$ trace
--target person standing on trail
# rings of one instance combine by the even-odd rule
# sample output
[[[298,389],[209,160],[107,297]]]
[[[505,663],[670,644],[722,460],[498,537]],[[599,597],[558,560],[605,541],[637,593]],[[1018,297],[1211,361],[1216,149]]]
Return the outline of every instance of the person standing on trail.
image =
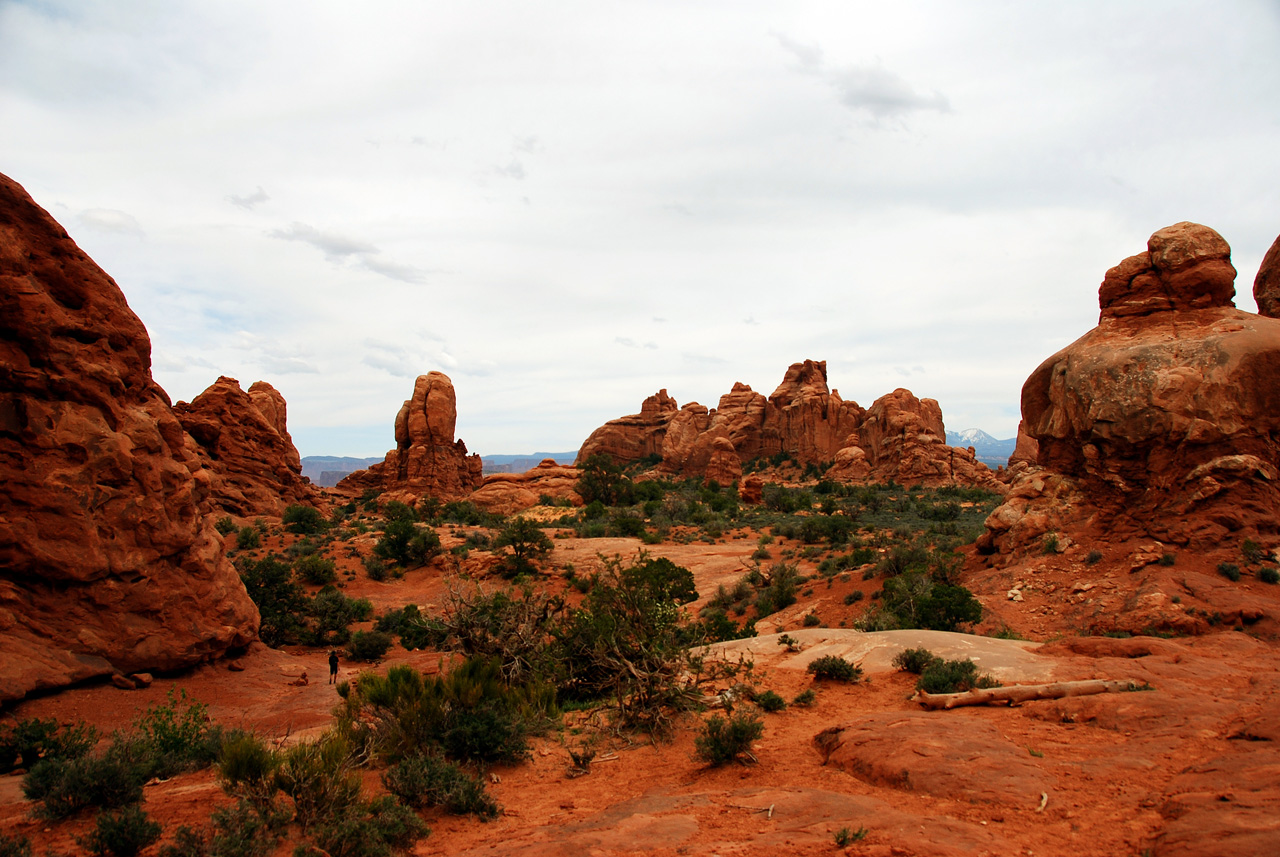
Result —
[[[336,650],[331,650],[328,656],[329,669],[330,673],[329,683],[334,684],[337,680],[339,657]]]

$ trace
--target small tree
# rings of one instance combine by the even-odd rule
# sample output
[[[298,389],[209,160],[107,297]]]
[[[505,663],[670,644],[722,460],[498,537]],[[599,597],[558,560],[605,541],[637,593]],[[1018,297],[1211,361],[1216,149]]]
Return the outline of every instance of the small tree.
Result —
[[[597,453],[588,457],[579,467],[581,475],[575,489],[587,504],[598,500],[606,506],[615,506],[629,503],[632,491],[632,484],[619,465],[615,464],[608,455]]]
[[[287,506],[282,516],[282,522],[288,531],[299,534],[315,534],[327,530],[327,523],[321,513],[313,507],[297,504]]]
[[[553,543],[534,520],[522,517],[516,517],[508,522],[493,542],[494,548],[510,547],[510,552],[502,561],[503,576],[511,577],[536,571],[534,561],[544,559],[553,550]]]

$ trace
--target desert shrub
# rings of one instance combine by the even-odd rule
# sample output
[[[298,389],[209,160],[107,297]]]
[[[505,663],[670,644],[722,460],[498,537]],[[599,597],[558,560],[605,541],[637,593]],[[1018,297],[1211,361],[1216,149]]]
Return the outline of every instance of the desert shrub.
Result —
[[[368,577],[372,580],[379,582],[385,581],[389,574],[386,564],[380,559],[374,556],[363,558],[362,563]]]
[[[383,534],[376,543],[374,549],[375,556],[382,559],[393,560],[403,567],[409,568],[423,565],[442,552],[440,540],[434,530],[429,527],[419,527],[410,519],[393,519],[384,526]]]
[[[844,848],[849,845],[860,841],[865,838],[868,833],[867,828],[863,827],[852,830],[846,826],[834,832],[833,839],[837,847]]]
[[[1280,583],[1280,570],[1273,567],[1262,568],[1258,573],[1258,579],[1262,582],[1269,584],[1275,584]]]
[[[232,532],[237,530],[238,528],[233,519],[229,516],[224,516],[215,522],[215,529],[220,535],[225,536]]]
[[[505,577],[511,577],[536,572],[535,561],[542,559],[550,553],[554,545],[551,540],[533,519],[517,517],[510,520],[493,540],[492,545],[494,549],[510,548],[510,553],[504,555],[499,567]]]
[[[1218,573],[1232,582],[1236,582],[1240,580],[1241,574],[1239,567],[1233,563],[1223,562],[1218,564],[1217,569]]]
[[[1242,555],[1245,561],[1250,564],[1260,564],[1263,560],[1263,551],[1261,546],[1255,541],[1251,539],[1246,539],[1242,542],[1241,549]]]
[[[97,732],[93,727],[80,723],[60,730],[55,720],[25,719],[13,724],[0,725],[0,774],[10,772],[20,765],[28,770],[40,760],[46,758],[69,759],[82,757],[90,751],[97,739]]]
[[[998,683],[988,676],[979,674],[977,667],[970,659],[954,660],[935,658],[923,670],[917,683],[917,688],[928,693],[957,693],[977,688],[998,687]]]
[[[473,814],[485,820],[497,817],[499,806],[485,790],[483,780],[464,771],[455,764],[435,755],[426,754],[407,757],[387,771],[382,777],[385,787],[406,805],[417,808],[442,806],[451,813],[459,815]]]
[[[378,660],[383,657],[392,645],[393,640],[390,635],[377,631],[362,631],[355,632],[352,637],[347,650],[351,658],[355,660],[370,662]]]
[[[261,618],[259,637],[267,645],[273,647],[302,641],[307,632],[306,619],[310,611],[306,595],[293,578],[291,568],[272,555],[256,562],[244,560],[239,563],[240,576],[250,597],[258,608]]]
[[[210,828],[205,831],[195,831],[185,825],[177,828],[173,842],[161,848],[160,857],[264,857],[274,851],[289,817],[288,812],[271,808],[265,814],[260,807],[242,798],[234,805],[218,809],[212,813]]]
[[[352,623],[368,619],[372,612],[372,604],[366,599],[350,599],[333,585],[326,585],[313,598],[310,605],[310,611],[314,620],[314,629],[311,636],[313,644],[321,646],[344,643],[349,639],[349,627]]]
[[[756,694],[754,702],[764,711],[772,713],[784,710],[787,706],[786,702],[782,697],[772,690],[766,690],[766,691]]]
[[[90,806],[115,808],[138,802],[142,796],[142,779],[135,768],[116,756],[87,756],[76,759],[45,759],[35,765],[23,778],[22,790],[26,799],[41,802],[39,814],[47,818],[63,818]]]
[[[920,674],[931,664],[939,658],[926,648],[921,648],[906,649],[894,656],[892,665],[899,670],[916,674]]]
[[[851,663],[835,655],[827,655],[818,658],[811,662],[806,669],[817,679],[847,682],[858,682],[862,676],[862,670],[860,666]]]
[[[161,826],[150,820],[144,811],[137,805],[132,805],[115,812],[103,812],[98,815],[94,829],[85,837],[77,841],[96,855],[113,855],[117,857],[134,857],[144,848],[157,840],[161,832]]]
[[[185,689],[169,689],[165,703],[149,707],[135,724],[136,740],[142,755],[150,760],[148,777],[167,777],[185,771],[206,767],[214,762],[220,750],[221,732],[210,724],[206,704],[189,699]]]
[[[414,522],[418,520],[418,515],[412,506],[400,501],[395,500],[391,500],[382,505],[381,512],[384,517],[389,521],[403,521]]]
[[[847,593],[843,600],[845,605],[851,605],[860,601],[865,597],[863,592],[856,589],[848,593]]]
[[[328,527],[327,523],[321,513],[313,507],[299,504],[291,504],[286,507],[282,516],[282,523],[288,531],[297,534],[317,534],[325,531]]]
[[[967,588],[936,582],[924,573],[910,572],[885,581],[878,627],[867,629],[884,630],[899,628],[921,628],[954,632],[960,625],[977,623],[982,617],[982,606]]]
[[[763,721],[743,710],[729,714],[728,718],[714,715],[704,722],[702,734],[695,738],[696,756],[712,766],[719,766],[745,757],[755,761],[750,751],[752,744],[763,735]]]
[[[1057,532],[1051,532],[1044,535],[1041,542],[1041,552],[1046,555],[1059,553],[1060,549],[1060,540]]]
[[[315,554],[300,557],[294,564],[294,570],[301,579],[312,585],[323,585],[335,582],[337,578],[334,561]]]
[[[312,834],[317,845],[331,857],[384,857],[406,849],[419,839],[428,835],[430,831],[417,815],[390,797],[384,796],[363,804],[352,805],[313,829]]]
[[[33,852],[29,837],[21,836],[14,838],[0,832],[0,857],[32,857]]]
[[[237,732],[227,736],[222,743],[217,762],[218,774],[225,790],[233,794],[241,794],[256,800],[269,798],[274,789],[273,777],[280,760],[279,754],[270,748],[257,736],[247,732]]]
[[[781,562],[774,565],[766,572],[761,573],[762,588],[758,592],[755,603],[757,615],[763,617],[796,603],[796,595],[801,578],[797,566],[789,563]]]
[[[815,627],[821,625],[821,618],[815,613],[806,613],[802,623],[804,627]]]
[[[1087,555],[1085,561],[1087,565],[1094,565],[1103,559],[1103,553],[1099,550],[1095,549],[1091,549]]]
[[[284,751],[274,775],[274,784],[294,801],[295,819],[305,830],[323,820],[338,817],[360,801],[361,781],[352,752],[352,747],[344,737],[330,731],[315,741],[297,744]]]
[[[620,467],[607,455],[597,453],[591,455],[578,466],[581,474],[575,488],[586,504],[598,501],[604,506],[614,506],[630,504],[634,485]]]
[[[1157,561],[1158,565],[1167,567],[1175,565],[1176,559],[1176,555],[1171,553],[1164,553]]]
[[[797,695],[793,700],[793,704],[805,707],[812,705],[816,698],[816,693],[811,687]]]
[[[246,550],[255,549],[259,547],[261,543],[261,533],[255,527],[249,526],[245,526],[238,531],[236,542],[236,547],[240,550]]]

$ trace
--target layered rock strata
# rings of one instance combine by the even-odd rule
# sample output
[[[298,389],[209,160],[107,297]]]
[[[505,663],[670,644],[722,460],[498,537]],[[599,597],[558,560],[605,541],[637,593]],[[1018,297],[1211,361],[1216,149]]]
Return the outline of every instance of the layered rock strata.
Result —
[[[433,371],[417,378],[412,397],[404,402],[395,420],[396,448],[388,452],[383,462],[349,475],[337,485],[340,490],[356,491],[373,490],[392,493],[391,499],[402,499],[412,503],[425,495],[447,500],[461,498],[483,484],[482,463],[480,455],[469,455],[464,441],[454,438],[457,412],[455,391],[450,379],[444,373]]]
[[[556,502],[567,501],[574,506],[580,506],[584,503],[576,488],[580,473],[576,467],[560,465],[554,459],[544,459],[538,466],[520,474],[493,474],[485,478],[482,486],[470,494],[468,499],[485,510],[498,514],[507,515],[538,505],[546,499]]]
[[[189,403],[177,402],[174,411],[209,477],[210,491],[201,509],[210,513],[227,513],[243,517],[281,515],[288,504],[320,505],[323,501],[320,494],[301,473],[301,459],[286,426],[287,408],[282,395],[267,382],[256,381],[246,393],[237,380],[223,376]]]
[[[208,480],[191,472],[200,469],[164,391],[152,380],[149,336],[118,287],[14,181],[0,175],[0,701],[114,672],[172,670],[210,659],[255,639],[259,617],[200,504],[209,489]]]
[[[1024,431],[1037,446],[1034,462],[1012,484],[1005,504],[995,510],[979,543],[982,551],[1012,554],[1037,544],[1046,532],[1062,532],[1078,541],[1092,537],[1114,540],[1148,537],[1172,544],[1204,549],[1232,537],[1277,535],[1280,502],[1280,321],[1234,308],[1234,275],[1228,243],[1211,228],[1184,222],[1153,233],[1145,251],[1108,270],[1099,292],[1099,326],[1041,363],[1021,390]]]

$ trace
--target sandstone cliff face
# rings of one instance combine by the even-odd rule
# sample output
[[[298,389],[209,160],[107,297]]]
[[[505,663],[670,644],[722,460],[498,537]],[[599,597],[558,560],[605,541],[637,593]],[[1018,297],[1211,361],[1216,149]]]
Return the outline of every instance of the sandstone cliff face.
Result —
[[[1183,222],[1153,234],[1147,252],[1125,260],[1108,272],[1100,290],[1101,318],[1097,327],[1038,366],[1022,388],[1022,407],[1026,433],[1038,443],[1037,466],[1029,468],[1013,483],[1006,504],[993,512],[979,546],[985,551],[1017,552],[1051,530],[1112,538],[1145,537],[1194,548],[1210,547],[1228,537],[1277,533],[1280,484],[1280,322],[1233,308],[1233,272],[1228,244],[1213,229]]]
[[[239,381],[223,376],[190,403],[177,402],[174,411],[209,478],[210,490],[201,507],[205,513],[227,513],[243,517],[281,515],[287,505],[297,503],[315,506],[321,502],[320,494],[301,473],[300,457],[286,428],[286,404],[281,394],[265,381],[255,382],[247,393],[240,388]]]
[[[828,388],[826,362],[807,360],[790,366],[778,387],[768,398],[739,382],[720,399],[718,407],[710,411],[694,402],[679,408],[665,390],[647,399],[641,413],[609,422],[592,433],[579,452],[578,463],[599,452],[625,464],[655,453],[662,457],[658,469],[666,474],[703,477],[725,483],[740,475],[745,462],[786,452],[801,464],[831,464],[826,478],[851,482],[896,480],[905,484],[947,484],[955,482],[999,489],[993,474],[968,451],[946,445],[940,407],[931,399],[920,400],[902,389],[879,399],[868,412]]]
[[[165,393],[150,377],[150,338],[117,286],[15,182],[0,175],[0,701],[116,671],[171,670],[212,658],[255,639],[259,616],[198,504],[209,486],[190,472],[195,463]]]
[[[1263,258],[1253,286],[1253,293],[1260,315],[1272,318],[1280,318],[1280,237],[1277,238]]]
[[[394,493],[411,502],[427,495],[446,500],[458,499],[481,485],[483,479],[480,455],[468,455],[465,442],[454,439],[457,412],[455,391],[450,379],[442,373],[434,371],[417,378],[411,399],[404,402],[395,420],[396,449],[389,451],[382,463],[351,474],[338,483],[338,489],[357,491],[369,489]]]

